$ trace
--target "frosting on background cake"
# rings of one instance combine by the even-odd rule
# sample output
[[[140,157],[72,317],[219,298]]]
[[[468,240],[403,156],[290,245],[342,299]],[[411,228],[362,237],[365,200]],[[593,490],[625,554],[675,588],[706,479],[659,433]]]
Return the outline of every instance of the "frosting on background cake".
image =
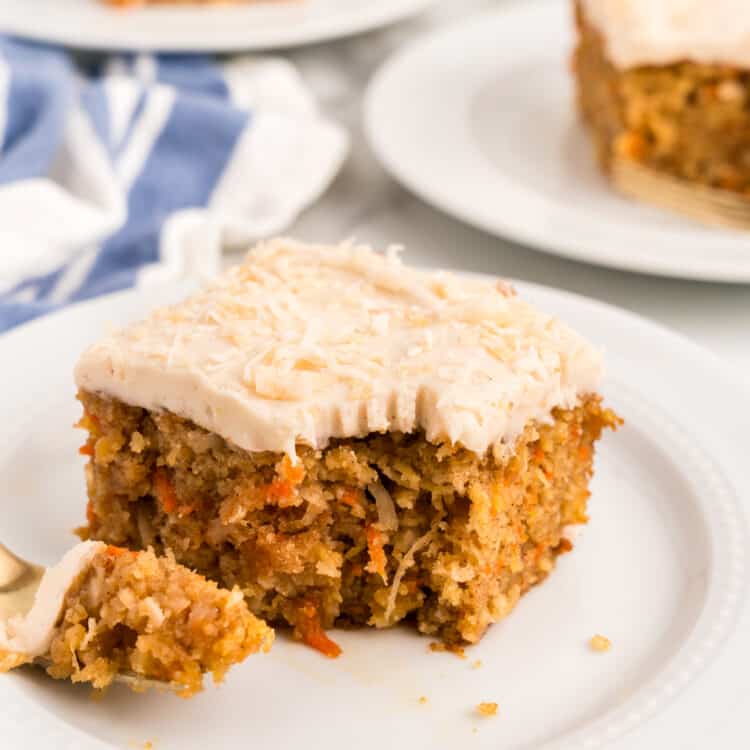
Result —
[[[723,64],[750,69],[750,3],[744,0],[611,0],[580,0],[588,19],[605,37],[609,58],[617,67],[625,68],[643,65],[664,65],[686,60],[708,64]]]
[[[385,255],[355,246],[318,247],[277,239],[252,251],[243,264],[229,270],[210,286],[177,305],[157,310],[145,320],[113,333],[84,353],[75,371],[78,387],[151,410],[169,410],[249,450],[294,453],[296,442],[322,449],[333,438],[359,437],[374,432],[423,430],[431,443],[447,439],[478,453],[505,450],[532,419],[547,421],[554,407],[575,407],[581,395],[596,391],[602,369],[600,353],[571,329],[520,300],[508,284],[404,267],[395,251]]]

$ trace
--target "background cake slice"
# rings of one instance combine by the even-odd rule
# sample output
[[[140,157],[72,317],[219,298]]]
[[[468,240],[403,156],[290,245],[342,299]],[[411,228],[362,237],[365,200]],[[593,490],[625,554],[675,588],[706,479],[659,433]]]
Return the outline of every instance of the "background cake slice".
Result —
[[[324,632],[338,621],[386,627],[406,618],[415,619],[420,630],[452,642],[477,642],[489,624],[508,614],[524,591],[548,575],[558,554],[569,549],[564,527],[585,521],[595,440],[618,419],[600,404],[601,357],[596,349],[566,326],[521,301],[507,284],[406,268],[395,253],[382,255],[358,246],[318,247],[278,239],[258,248],[206,289],[105,338],[82,355],[76,373],[87,431],[88,535],[118,545],[172,551],[177,560],[228,586],[240,586],[252,611],[271,622],[292,624],[298,636],[332,657],[338,650]]]
[[[691,183],[747,194],[750,190],[750,6],[742,0],[719,0],[697,3],[686,0],[629,0],[575,0],[579,40],[574,59],[580,109],[590,128],[602,166],[609,171],[615,159],[629,160]]]
[[[201,689],[203,672],[211,672],[218,683],[229,667],[261,649],[269,649],[274,633],[250,613],[239,590],[228,591],[177,564],[171,555],[159,558],[152,551],[136,552],[96,542],[82,542],[68,552],[58,565],[45,571],[34,605],[27,615],[0,622],[0,669],[6,670],[39,659],[52,677],[92,683],[95,688],[107,687],[119,672],[166,683],[186,698]],[[139,689],[137,679],[131,686]]]

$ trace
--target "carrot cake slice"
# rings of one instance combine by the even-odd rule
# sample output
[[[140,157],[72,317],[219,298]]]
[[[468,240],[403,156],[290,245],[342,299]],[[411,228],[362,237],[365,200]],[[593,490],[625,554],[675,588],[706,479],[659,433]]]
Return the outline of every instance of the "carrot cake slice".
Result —
[[[88,540],[71,549],[59,564],[45,571],[32,608],[26,615],[0,622],[0,672],[35,660],[44,665],[52,677],[92,683],[95,688],[107,687],[118,673],[128,673],[133,689],[143,689],[145,679],[165,682],[185,698],[202,689],[202,673],[211,672],[217,683],[231,666],[258,651],[270,648],[274,633],[250,613],[240,590],[227,591],[176,563],[172,555],[157,557],[152,550],[136,552]]]
[[[578,30],[578,43],[574,58],[580,108],[592,134],[601,164],[608,172],[616,159],[628,160],[691,183],[750,195],[750,5],[744,0],[716,0],[702,3],[691,0],[575,0]]]
[[[324,632],[338,623],[388,627],[406,618],[449,643],[473,642],[514,607],[522,593],[551,572],[556,556],[570,548],[565,527],[585,522],[595,440],[618,420],[597,395],[602,369],[600,352],[570,328],[522,301],[507,283],[407,268],[394,250],[384,254],[351,245],[323,247],[276,239],[251,251],[245,261],[182,303],[156,310],[144,320],[112,333],[84,353],[75,370],[87,439],[88,537],[123,546],[172,551],[176,559],[226,586],[239,586],[253,613],[273,623],[289,623],[298,637],[332,657],[339,651]]]

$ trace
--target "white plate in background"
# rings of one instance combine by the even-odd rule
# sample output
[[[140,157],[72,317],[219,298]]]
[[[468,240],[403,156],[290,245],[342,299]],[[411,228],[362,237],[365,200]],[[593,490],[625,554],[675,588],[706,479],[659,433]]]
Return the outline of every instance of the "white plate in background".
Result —
[[[521,293],[606,348],[609,376],[603,394],[627,422],[618,433],[605,435],[597,453],[590,521],[549,579],[526,596],[507,620],[493,627],[464,660],[428,651],[428,640],[405,628],[335,632],[345,653],[333,662],[280,634],[269,656],[252,657],[229,673],[226,683],[187,702],[170,695],[136,695],[116,685],[101,701],[92,701],[89,688],[52,681],[33,668],[0,676],[0,735],[8,748],[79,750],[138,747],[151,740],[157,750],[306,748],[316,750],[404,748],[522,750],[651,750],[657,748],[704,749],[711,746],[712,729],[736,713],[750,659],[746,510],[750,487],[747,469],[748,395],[729,370],[701,348],[662,328],[624,311],[559,291],[519,283]],[[83,436],[71,426],[80,414],[71,375],[78,354],[110,324],[127,321],[180,294],[173,289],[124,293],[70,308],[0,336],[3,383],[0,399],[1,540],[23,556],[51,564],[74,542],[71,531],[85,516],[83,460],[76,452]],[[597,632],[612,638],[613,649],[604,655],[591,652],[586,641]],[[480,718],[474,708],[485,700],[499,703],[499,716]],[[731,747],[744,746],[740,734]]]
[[[365,99],[365,126],[374,151],[391,174],[424,200],[471,225],[545,251],[590,263],[658,275],[726,282],[750,282],[750,233],[709,228],[660,209],[631,201],[615,193],[596,166],[592,147],[575,110],[570,61],[573,44],[571,4],[557,0],[519,0],[501,3],[497,10],[432,33],[399,52],[376,73]]]
[[[158,5],[122,9],[109,7],[97,0],[0,0],[0,31],[43,41],[90,49],[136,50],[184,52],[224,52],[289,47],[323,41],[359,33],[401,20],[426,8],[435,0],[271,0],[265,2],[207,5]]]

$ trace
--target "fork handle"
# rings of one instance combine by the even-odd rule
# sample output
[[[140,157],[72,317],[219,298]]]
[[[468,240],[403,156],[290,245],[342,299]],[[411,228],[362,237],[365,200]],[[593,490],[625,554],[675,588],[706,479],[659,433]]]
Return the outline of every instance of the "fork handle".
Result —
[[[0,543],[0,591],[9,587],[27,574],[30,565],[12,553],[7,547]]]

